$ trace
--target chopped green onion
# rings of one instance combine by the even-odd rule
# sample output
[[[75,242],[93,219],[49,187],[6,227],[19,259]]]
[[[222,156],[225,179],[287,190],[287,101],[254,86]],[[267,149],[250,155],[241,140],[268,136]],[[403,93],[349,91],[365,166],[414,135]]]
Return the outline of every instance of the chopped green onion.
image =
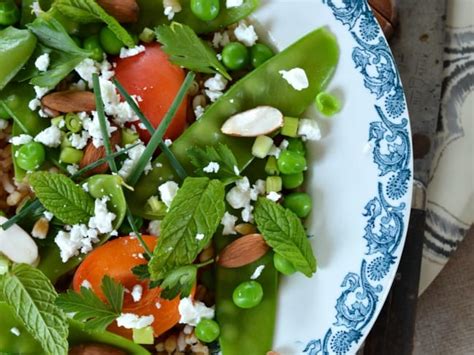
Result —
[[[268,176],[266,180],[266,191],[267,193],[274,192],[280,192],[282,189],[282,178],[278,176]]]
[[[269,137],[265,136],[258,136],[255,141],[252,148],[252,155],[258,158],[262,159],[266,157],[270,151],[273,145],[273,139]]]
[[[129,224],[132,229],[134,234],[137,238],[145,251],[150,258],[153,254],[150,250],[147,245],[144,241],[142,237],[142,235],[138,229],[135,222],[134,217],[131,212],[128,206],[127,204],[127,219]]]
[[[265,166],[265,172],[269,175],[279,175],[279,171],[276,157],[272,156],[270,156],[267,161],[266,165]]]
[[[139,134],[131,129],[127,128],[123,128],[121,134],[121,145],[124,146],[135,143],[138,139],[139,138]]]
[[[65,118],[66,127],[69,131],[73,133],[77,133],[82,130],[82,121],[77,114],[73,113],[68,113]]]
[[[51,119],[51,123],[54,127],[55,126],[59,127],[61,123],[61,121],[65,120],[63,115],[60,116],[58,116]]]
[[[162,214],[164,215],[166,213],[167,207],[164,203],[165,202],[160,201],[158,197],[156,196],[151,196],[147,201],[148,206],[149,206],[152,213],[155,214]]]
[[[149,43],[155,40],[155,32],[151,29],[147,27],[143,29],[139,36],[140,41],[144,42],[145,43]]]
[[[3,275],[7,273],[9,269],[10,263],[10,261],[5,257],[0,255],[0,275]]]
[[[153,327],[149,326],[146,327],[138,329],[133,329],[133,333],[132,335],[133,341],[137,344],[139,344],[150,345],[154,343],[154,336]]]
[[[294,117],[284,117],[284,124],[281,130],[281,134],[285,136],[292,137],[296,137],[298,133],[299,119]]]
[[[84,155],[84,152],[80,150],[70,147],[66,147],[61,150],[59,159],[61,160],[59,161],[69,164],[75,164],[79,163],[82,159]]]
[[[341,110],[342,106],[340,100],[335,96],[331,94],[324,92],[320,92],[316,98],[316,107],[323,115],[328,116],[332,116],[336,114]]]
[[[189,72],[186,77],[181,87],[170,108],[164,117],[159,126],[152,136],[144,152],[136,165],[134,170],[128,179],[129,185],[133,186],[137,183],[150,159],[151,159],[159,144],[161,142],[166,131],[188,91],[195,77],[194,72]]]

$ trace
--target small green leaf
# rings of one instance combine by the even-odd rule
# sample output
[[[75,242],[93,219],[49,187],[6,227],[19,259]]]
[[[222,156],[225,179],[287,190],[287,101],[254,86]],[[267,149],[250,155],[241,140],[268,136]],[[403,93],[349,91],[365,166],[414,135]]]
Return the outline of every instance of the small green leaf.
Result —
[[[14,265],[10,272],[0,276],[0,299],[9,304],[30,334],[41,344],[45,353],[53,355],[66,355],[68,352],[68,323],[65,315],[54,303],[57,297],[57,294],[52,284],[41,271],[25,264]]]
[[[186,178],[173,201],[170,208],[161,225],[161,234],[149,264],[149,269],[152,280],[163,280],[170,271],[182,266],[192,264],[198,255],[209,242],[219,225],[225,211],[225,205],[224,201],[225,193],[224,185],[219,181],[206,178]],[[202,236],[197,238],[198,233]]]
[[[204,73],[219,73],[231,81],[230,76],[223,65],[218,61],[216,53],[209,45],[199,38],[189,26],[174,22],[170,25],[162,25],[156,28],[157,40],[163,45],[162,49],[169,55],[172,62],[193,71]]]
[[[74,224],[87,223],[94,213],[94,201],[81,187],[77,185],[69,178],[64,175],[46,172],[35,172],[30,175],[29,182],[33,189],[37,197],[46,209],[52,213],[65,224]]]
[[[197,274],[197,266],[193,265],[189,265],[181,267],[170,272],[163,281],[160,286],[162,289],[160,296],[165,299],[172,299],[179,295],[181,298],[189,296],[191,292],[192,288],[196,282]]]
[[[122,284],[116,283],[113,279],[106,275],[103,279],[101,287],[104,294],[109,304],[114,312],[119,314],[122,310],[124,293],[124,288]]]
[[[258,228],[269,246],[273,248],[275,252],[292,263],[298,271],[310,278],[316,270],[316,260],[313,253],[312,248],[300,219],[291,211],[266,198],[260,198],[257,202],[254,212],[254,217]]]
[[[74,69],[85,57],[75,55],[71,55],[63,52],[53,52],[50,66],[46,72],[42,72],[31,78],[30,83],[37,86],[51,88],[56,87],[68,74],[74,70]]]

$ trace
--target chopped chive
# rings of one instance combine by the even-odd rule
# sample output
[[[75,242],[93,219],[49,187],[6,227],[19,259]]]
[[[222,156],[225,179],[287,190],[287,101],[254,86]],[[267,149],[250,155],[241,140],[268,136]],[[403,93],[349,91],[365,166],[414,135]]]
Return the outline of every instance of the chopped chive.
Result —
[[[136,225],[132,214],[127,204],[127,219],[132,230],[135,235],[144,249],[147,255],[151,258],[153,254],[148,247],[144,241],[141,234]]]
[[[281,134],[285,136],[292,137],[297,137],[298,132],[299,120],[298,118],[292,117],[284,117],[284,124],[281,130]]]
[[[316,106],[319,111],[324,115],[329,117],[334,115],[341,111],[342,105],[339,99],[335,96],[326,92],[320,92],[316,98]]]
[[[24,208],[17,214],[1,225],[1,228],[5,231],[15,224],[16,223],[22,220],[24,217],[35,209],[41,207],[41,202],[37,199],[35,199],[30,205]]]
[[[187,177],[187,174],[184,168],[181,164],[176,158],[173,153],[167,145],[162,141],[161,141],[159,145],[159,146],[162,151],[167,157],[170,163],[180,179],[183,180]]]
[[[134,170],[128,179],[128,183],[133,186],[137,183],[143,172],[146,166],[156,150],[174,116],[178,108],[181,104],[185,96],[195,77],[194,72],[189,72],[186,77],[181,87],[170,108],[164,117],[159,126],[152,136],[144,152],[136,165]]]
[[[252,155],[258,158],[262,159],[266,157],[270,151],[273,145],[273,139],[267,136],[262,135],[257,137],[252,147]]]
[[[272,156],[270,156],[267,161],[266,165],[265,166],[265,172],[269,175],[279,175],[279,171],[276,157]]]
[[[268,176],[266,180],[266,191],[267,193],[274,192],[280,192],[282,189],[282,178],[278,176]]]

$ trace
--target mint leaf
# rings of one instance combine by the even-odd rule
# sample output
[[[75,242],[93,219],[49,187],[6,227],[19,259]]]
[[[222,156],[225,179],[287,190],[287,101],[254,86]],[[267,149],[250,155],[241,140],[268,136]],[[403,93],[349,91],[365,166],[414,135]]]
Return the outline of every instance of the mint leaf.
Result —
[[[161,25],[155,29],[157,40],[163,45],[162,49],[170,56],[170,60],[174,63],[193,71],[204,73],[219,73],[229,80],[232,80],[225,68],[219,61],[216,53],[209,45],[199,38],[189,26],[174,22],[170,25]]]
[[[225,144],[219,143],[214,146],[207,146],[204,148],[192,147],[187,152],[190,158],[191,164],[196,167],[195,175],[202,176],[209,176],[221,180],[226,184],[234,182],[242,178],[235,173],[235,167],[239,165],[233,153]],[[204,168],[210,164],[211,162],[218,163],[220,167],[218,173],[208,173],[204,172]]]
[[[46,209],[54,214],[60,220],[66,224],[74,224],[87,223],[94,213],[94,201],[81,187],[77,185],[69,178],[64,175],[46,172],[34,172],[29,177],[29,182],[33,189],[37,197]]]
[[[31,84],[42,87],[52,88],[57,86],[85,57],[75,55],[71,55],[63,52],[57,51],[53,51],[51,55],[51,63],[46,72],[37,73],[30,81]]]
[[[25,327],[28,331],[41,345],[43,349],[47,354],[56,355],[68,354],[68,323],[65,314],[54,303],[57,297],[57,294],[52,284],[41,271],[25,264],[14,265],[10,272],[0,276],[0,298],[11,306],[18,318],[23,322]]]
[[[165,299],[173,299],[177,296],[180,295],[181,298],[189,296],[193,287],[196,282],[197,274],[197,266],[193,265],[189,265],[181,267],[170,272],[163,281],[160,286],[162,289],[160,296]]]
[[[219,181],[206,178],[186,178],[173,201],[169,211],[161,223],[161,234],[149,264],[149,269],[152,280],[163,280],[170,271],[181,266],[192,264],[198,255],[209,242],[220,224],[225,211],[225,205],[224,201],[225,193],[224,185]],[[203,235],[196,239],[197,234]]]
[[[275,253],[279,254],[293,264],[297,270],[301,272],[309,278],[316,270],[316,261],[309,241],[300,219],[291,211],[266,198],[259,198],[256,204],[254,212],[254,217],[258,228],[267,243],[274,249]]]
[[[121,41],[128,47],[135,47],[135,42],[131,36],[120,24],[114,17],[110,15],[99,5],[93,0],[57,0],[54,4],[55,8],[64,15],[80,23],[104,22],[115,35]]]
[[[69,290],[66,293],[59,295],[55,303],[66,312],[74,313],[73,319],[80,321],[84,321],[87,329],[104,330],[121,314],[123,302],[124,288],[121,284],[115,283],[115,281],[108,276],[104,276],[101,287],[104,294],[109,304],[102,302],[100,298],[90,289],[82,287],[79,293]]]

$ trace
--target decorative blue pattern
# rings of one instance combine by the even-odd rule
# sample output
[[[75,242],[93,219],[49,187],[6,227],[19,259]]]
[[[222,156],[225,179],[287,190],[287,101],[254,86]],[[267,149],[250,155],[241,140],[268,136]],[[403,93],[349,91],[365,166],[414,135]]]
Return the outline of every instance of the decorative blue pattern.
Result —
[[[352,347],[363,337],[363,331],[374,319],[377,309],[381,307],[379,296],[384,289],[378,282],[384,279],[395,265],[398,256],[397,252],[402,242],[405,227],[404,223],[406,204],[397,201],[407,196],[412,177],[411,170],[411,149],[408,124],[406,104],[400,79],[393,58],[377,23],[366,1],[358,0],[322,0],[330,7],[336,19],[348,28],[357,44],[352,53],[355,68],[359,70],[364,79],[364,85],[378,100],[375,110],[381,120],[371,123],[368,140],[373,145],[373,160],[378,168],[381,179],[376,196],[366,204],[363,214],[367,221],[363,237],[367,242],[367,249],[359,271],[348,273],[341,284],[342,292],[335,305],[336,315],[332,327],[325,332],[324,338],[309,341],[303,351],[307,355],[347,354],[356,350]]]

